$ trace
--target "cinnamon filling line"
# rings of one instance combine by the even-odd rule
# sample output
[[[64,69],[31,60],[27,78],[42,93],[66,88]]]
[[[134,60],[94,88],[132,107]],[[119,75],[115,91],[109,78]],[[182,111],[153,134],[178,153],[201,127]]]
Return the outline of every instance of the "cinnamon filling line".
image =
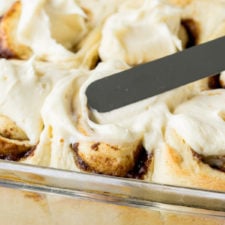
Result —
[[[215,155],[205,156],[201,154],[199,154],[192,150],[193,155],[195,158],[203,163],[207,164],[208,165],[212,168],[220,171],[225,172],[225,155],[220,155],[222,156]]]

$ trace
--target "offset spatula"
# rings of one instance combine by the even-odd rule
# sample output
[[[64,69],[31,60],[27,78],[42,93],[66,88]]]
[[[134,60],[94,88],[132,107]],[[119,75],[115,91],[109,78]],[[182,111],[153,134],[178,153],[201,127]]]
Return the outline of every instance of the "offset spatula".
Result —
[[[225,37],[223,37],[203,44],[189,48],[177,53],[159,59],[124,71],[98,80],[90,84],[87,89],[86,92],[89,107],[93,108],[100,112],[107,112],[150,97],[178,87],[200,79],[206,77],[220,73],[223,70],[225,70]]]

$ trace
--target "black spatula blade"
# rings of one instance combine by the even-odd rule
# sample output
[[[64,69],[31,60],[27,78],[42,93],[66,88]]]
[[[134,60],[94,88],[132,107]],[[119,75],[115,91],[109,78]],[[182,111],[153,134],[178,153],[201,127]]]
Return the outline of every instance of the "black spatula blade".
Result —
[[[105,112],[113,110],[144,99],[164,92],[208,76],[220,73],[221,71],[225,69],[225,37],[223,37],[182,51],[145,64],[143,64],[125,71],[104,78],[96,81],[90,84],[87,89],[86,92],[89,107],[93,108],[100,112]]]

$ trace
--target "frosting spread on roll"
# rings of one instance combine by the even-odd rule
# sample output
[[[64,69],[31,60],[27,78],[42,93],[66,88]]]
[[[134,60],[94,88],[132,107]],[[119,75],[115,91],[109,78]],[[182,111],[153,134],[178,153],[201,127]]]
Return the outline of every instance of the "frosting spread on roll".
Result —
[[[80,6],[84,11],[85,12],[90,24],[93,26],[99,25],[99,24],[104,22],[109,16],[117,11],[125,1],[123,0],[107,0],[109,1],[101,0],[91,0],[93,1],[87,0],[77,0],[77,1]],[[131,0],[127,0],[129,1]]]
[[[224,116],[225,108],[223,103],[225,96],[225,92],[222,88],[217,90],[211,90],[203,92],[197,96],[186,102],[177,107],[173,115],[170,119],[168,125],[168,129],[174,129],[177,134],[195,151],[200,154],[207,156],[212,155],[225,155],[225,142],[224,138],[225,127]]]
[[[178,105],[173,112],[167,118],[166,124],[162,141],[154,151],[154,170],[150,180],[154,182],[175,185],[202,188],[207,189],[224,191],[225,186],[224,167],[224,154],[225,150],[224,139],[224,129],[225,129],[223,104],[225,91],[222,89],[216,89],[204,91]]]
[[[56,167],[79,170],[85,169],[89,171],[123,176],[131,170],[140,151],[142,144],[150,155],[158,142],[162,140],[163,136],[162,130],[164,129],[165,123],[170,112],[174,110],[175,106],[197,94],[202,90],[207,88],[207,81],[204,80],[152,98],[106,113],[101,113],[88,109],[85,92],[88,85],[95,80],[123,70],[129,68],[127,65],[120,61],[110,61],[99,64],[93,71],[85,70],[71,70],[70,75],[59,81],[46,99],[42,112],[42,116],[44,119],[45,129],[51,129],[51,154],[50,165]]]
[[[213,1],[207,0],[191,0],[190,3],[185,6],[182,17],[184,19],[191,19],[195,25],[197,29],[197,44],[199,44],[225,35],[225,17],[224,12],[225,8],[225,4],[224,0],[216,0],[212,2]]]
[[[92,167],[102,156],[105,160],[106,165],[112,157],[115,165],[116,166],[119,174],[121,169],[123,174],[127,173],[127,168],[122,168],[120,160],[124,159],[126,164],[126,156],[130,155],[132,161],[135,153],[139,145],[140,139],[125,127],[119,126],[112,123],[103,125],[93,122],[89,117],[89,111],[86,104],[85,92],[86,84],[93,77],[105,76],[108,72],[113,70],[116,71],[126,68],[124,64],[118,63],[111,63],[102,70],[97,69],[93,72],[82,70],[75,70],[73,74],[62,80],[57,84],[52,92],[46,100],[42,113],[46,127],[51,127],[53,135],[52,147],[53,151],[52,152],[51,165],[55,167],[71,168],[76,169],[76,166],[74,162],[74,154],[71,148],[71,144],[79,143],[79,151],[80,157],[92,154],[90,147],[99,142],[107,148],[103,148],[103,152],[109,150],[112,154],[106,155],[96,151],[97,156],[91,156],[92,159],[84,157],[87,162]],[[99,172],[103,172],[108,169],[113,169],[109,166],[107,167],[95,169]],[[62,154],[68,156],[63,158],[65,161],[60,160]],[[117,157],[113,157],[113,152],[115,153]],[[60,99],[61,104],[57,104]],[[128,163],[128,167],[130,167],[131,163]],[[54,111],[50,109],[54,107]],[[119,148],[116,152],[115,148]],[[115,161],[118,157],[118,162]],[[109,175],[112,172],[108,171]]]
[[[181,41],[178,37],[178,33],[180,28],[181,11],[177,8],[164,4],[159,1],[145,1],[142,5],[135,8],[129,5],[126,7],[122,7],[120,11],[107,19],[102,31],[102,39],[99,50],[100,56],[103,61],[115,59],[119,59],[131,65],[135,65],[159,58],[173,53],[182,49]]]
[[[25,133],[32,144],[36,144],[38,142],[40,134],[43,128],[43,124],[42,119],[40,114],[40,110],[47,96],[51,91],[53,87],[55,82],[69,73],[65,70],[60,68],[60,66],[55,65],[47,63],[43,63],[36,61],[32,59],[29,61],[11,61],[2,59],[0,62],[1,67],[0,76],[0,87],[1,91],[0,100],[0,113],[7,116],[13,120]]]
[[[75,2],[71,0],[62,1],[62,0],[47,1],[36,0],[31,2],[26,0],[21,0],[12,5],[12,6],[3,18],[2,23],[2,28],[3,41],[1,41],[5,51],[9,48],[17,58],[28,59],[32,54],[40,59],[46,61],[62,61],[75,60],[75,53],[78,44],[87,32],[88,28],[85,22],[85,14]],[[23,46],[23,51],[19,50],[17,46]],[[30,50],[26,55],[22,52]]]
[[[224,138],[225,128],[224,124],[225,112],[224,104],[225,92],[221,87],[225,86],[224,72],[212,78],[206,78],[164,93],[106,113],[101,113],[88,107],[85,91],[88,85],[96,80],[127,69],[133,66],[171,54],[182,49],[191,37],[189,33],[197,31],[196,41],[192,44],[198,44],[215,37],[223,33],[223,1],[218,0],[216,6],[206,1],[188,1],[181,8],[166,4],[165,1],[137,1],[133,0],[125,1],[120,0],[105,2],[100,0],[92,1],[78,1],[78,5],[73,0],[36,0],[32,2],[28,0],[20,0],[11,6],[5,3],[0,24],[0,57],[24,59],[24,60],[0,59],[0,158],[40,165],[79,171],[85,171],[125,177],[134,177],[173,184],[176,180],[169,173],[175,167],[175,175],[180,168],[190,170],[208,171],[217,168],[221,171],[213,170],[217,177],[225,168],[225,143]],[[205,16],[203,8],[205,4],[212,8],[213,13],[218,14],[204,25]],[[180,183],[185,184],[185,180],[181,174]]]
[[[85,34],[86,30],[84,19],[85,16],[81,9],[76,5],[74,1],[70,0],[62,1],[42,1],[38,0],[30,2],[26,0],[21,0],[22,8],[20,20],[18,24],[17,37],[19,42],[31,48],[34,54],[43,59],[48,60],[56,61],[63,60],[73,57],[73,53],[68,50],[72,49],[83,36]]]

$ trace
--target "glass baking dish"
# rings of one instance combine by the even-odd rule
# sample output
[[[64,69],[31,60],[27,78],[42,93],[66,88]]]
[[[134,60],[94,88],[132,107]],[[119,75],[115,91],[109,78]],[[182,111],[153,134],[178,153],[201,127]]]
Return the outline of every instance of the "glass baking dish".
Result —
[[[158,225],[177,224],[220,225],[225,224],[225,193],[157,184],[144,182],[139,180],[119,178],[101,175],[75,172],[35,166],[7,161],[0,161],[0,199],[1,203],[0,212],[1,224],[7,225],[48,224],[86,225],[87,224],[109,225],[116,224],[130,224],[134,225],[139,224]]]

